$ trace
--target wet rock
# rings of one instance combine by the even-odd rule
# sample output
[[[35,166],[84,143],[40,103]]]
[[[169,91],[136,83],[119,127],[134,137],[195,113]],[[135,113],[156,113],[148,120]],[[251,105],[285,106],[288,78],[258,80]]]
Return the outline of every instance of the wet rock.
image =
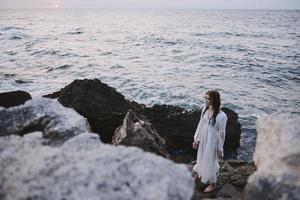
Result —
[[[77,111],[78,113],[87,118],[91,126],[93,132],[101,133],[101,140],[107,143],[111,143],[112,137],[114,132],[117,127],[121,125],[126,113],[130,107],[130,102],[126,100],[124,96],[116,91],[116,90],[103,83],[97,79],[90,80],[86,79],[82,80],[76,80],[71,83],[61,90],[59,95],[58,100],[61,104],[67,107],[70,107]]]
[[[55,99],[59,97],[60,93],[60,91],[57,91],[50,94],[44,95],[42,97],[53,99]]]
[[[144,121],[139,118],[132,110],[129,110],[126,115],[124,120],[122,126],[116,129],[115,134],[113,138],[112,143],[116,145],[120,144],[128,146],[136,146],[143,149],[145,151],[151,152],[168,158],[170,157],[166,149],[165,141],[161,138],[157,132],[148,121]]]
[[[287,199],[300,199],[300,141],[300,118],[298,115],[286,114],[276,114],[278,113],[257,120],[257,138],[256,147],[253,160],[254,160],[257,167],[257,171],[249,177],[247,185],[244,192],[245,199]]]
[[[166,141],[167,147],[171,155],[172,159],[178,162],[183,162],[187,163],[195,159],[196,155],[196,151],[191,148],[191,145],[193,140],[193,136],[200,118],[200,111],[188,111],[182,108],[177,106],[165,105],[155,105],[152,107],[144,109],[143,115],[147,117],[151,123],[153,125],[160,135]]]
[[[60,91],[46,96],[51,98],[58,97],[58,101],[62,103],[64,106],[73,108],[80,114],[88,119],[93,132],[100,134],[101,140],[106,143],[111,143],[116,128],[122,125],[125,115],[130,108],[136,113],[140,115],[143,121],[149,121],[159,134],[165,141],[172,160],[179,162],[188,163],[196,158],[196,151],[191,148],[193,137],[200,118],[200,110],[189,111],[181,107],[168,105],[155,105],[152,107],[146,107],[145,105],[130,101],[125,99],[125,97],[114,89],[96,79],[92,80],[75,80]],[[225,150],[225,155],[230,151],[237,148],[239,144],[241,129],[238,119],[238,115],[234,112],[226,108],[222,108],[228,117],[227,131],[224,148]]]
[[[223,160],[219,160],[220,167],[219,174],[217,182],[217,187],[215,191],[211,193],[207,194],[202,191],[209,185],[199,182],[195,185],[195,189],[193,199],[213,198],[217,198],[219,199],[223,198],[242,199],[242,192],[246,186],[248,177],[256,170],[253,162],[247,162],[239,160],[229,160],[225,161]],[[195,165],[195,161],[188,163],[188,167],[194,177],[196,174],[192,170],[193,166]]]
[[[32,137],[30,133],[24,137],[13,135],[2,137],[0,139],[0,194],[2,200],[17,199],[42,199],[46,200],[59,199],[71,199],[76,200],[87,199],[91,200],[102,199],[109,199],[113,200],[126,199],[133,199],[150,200],[154,199],[169,200],[182,200],[191,199],[193,192],[194,183],[185,165],[180,164],[176,164],[169,160],[151,153],[147,153],[135,147],[116,146],[108,145],[101,143],[97,135],[90,133],[84,133],[70,139],[60,147],[41,145],[39,141],[42,135],[34,134]]]
[[[227,115],[228,120],[226,126],[226,133],[224,147],[225,151],[228,150],[233,150],[237,149],[240,145],[241,131],[241,126],[239,122],[238,121],[238,114],[231,110],[225,107],[224,107],[220,109]]]
[[[8,92],[0,93],[0,107],[4,107],[6,108],[16,106],[23,104],[27,101],[31,99],[32,99],[30,94],[24,91],[10,91],[12,92]]]
[[[172,155],[174,160],[178,159],[178,162],[182,162],[187,163],[196,158],[196,152],[190,147],[193,141],[193,137],[198,124],[200,119],[201,110],[196,110],[188,111],[183,108],[177,106],[165,105],[154,105],[153,107],[144,109],[143,113],[149,120],[157,130],[160,135],[164,138],[167,143],[168,148]],[[228,118],[226,129],[226,135],[224,147],[225,151],[233,150],[237,148],[239,144],[241,132],[241,127],[238,121],[238,115],[233,111],[227,108],[221,108],[226,114]]]
[[[227,183],[228,184],[223,185],[218,192],[218,197],[231,198],[236,199],[240,199],[242,197],[242,193],[238,190],[232,185]]]
[[[89,132],[89,127],[87,121],[81,116],[72,109],[65,108],[60,104],[57,101],[43,98],[35,99],[28,101],[23,105],[15,107],[4,109],[5,108],[0,109],[0,136],[11,135],[9,134],[23,135],[30,132],[39,131],[43,131],[43,137],[53,144],[60,143],[70,138],[83,132]]]

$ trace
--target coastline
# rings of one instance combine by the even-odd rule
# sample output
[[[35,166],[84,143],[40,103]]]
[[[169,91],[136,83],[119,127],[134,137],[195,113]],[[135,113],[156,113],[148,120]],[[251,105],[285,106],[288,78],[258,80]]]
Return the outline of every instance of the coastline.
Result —
[[[113,88],[96,79],[74,81],[59,91],[40,98],[31,98],[30,94],[21,91],[4,93],[0,93],[0,115],[1,119],[0,128],[1,132],[0,143],[0,158],[4,164],[0,165],[0,169],[7,166],[16,167],[5,160],[5,155],[17,161],[24,157],[22,150],[28,153],[34,153],[34,149],[27,150],[32,144],[36,149],[53,148],[53,155],[65,148],[78,148],[77,151],[82,151],[83,155],[90,155],[92,151],[96,152],[105,147],[117,152],[114,156],[103,160],[108,163],[113,161],[112,157],[116,156],[119,148],[128,153],[126,156],[134,156],[136,151],[128,152],[131,148],[138,149],[139,155],[151,155],[154,168],[149,173],[157,173],[155,168],[167,164],[163,171],[173,167],[177,170],[174,177],[179,177],[179,184],[187,183],[185,185],[181,185],[176,188],[184,193],[177,194],[179,199],[226,198],[238,199],[242,198],[254,199],[262,195],[268,196],[268,193],[261,193],[259,188],[251,177],[263,178],[261,170],[265,169],[266,164],[261,165],[264,153],[258,152],[268,141],[260,139],[265,134],[274,132],[273,127],[260,122],[258,132],[258,146],[256,147],[255,162],[247,162],[239,160],[220,160],[220,173],[216,191],[210,194],[205,194],[199,189],[203,186],[198,183],[194,184],[192,180],[193,174],[191,170],[194,164],[195,152],[187,151],[190,147],[195,127],[199,121],[200,110],[188,111],[179,107],[167,105],[157,105],[150,107],[127,100]],[[221,108],[229,117],[227,128],[228,133],[226,137],[225,152],[237,148],[240,140],[241,128],[238,122],[238,115],[227,108]],[[37,173],[34,165],[32,169],[26,169],[27,163],[24,168],[21,172],[17,171],[13,174],[21,180],[26,177],[22,172],[28,170],[33,170],[32,174]],[[151,179],[159,195],[165,194],[166,191],[157,188],[159,178]],[[282,156],[285,160],[287,155],[300,153],[299,148],[295,146],[291,152],[287,152]],[[290,187],[295,187],[292,183],[288,186],[282,186],[278,182],[274,187],[284,188],[280,191],[285,192]],[[287,166],[300,166],[292,155]],[[10,190],[6,193],[0,189],[0,198],[13,195]],[[284,134],[286,128],[281,129],[280,122],[276,122],[278,132]],[[274,158],[264,158],[263,161],[270,160],[268,165],[278,161]],[[294,172],[289,170],[283,172],[299,178]],[[288,194],[292,197],[299,188],[297,184],[295,189]],[[21,148],[15,155],[10,149],[18,148],[19,144]],[[41,154],[36,159],[46,159],[48,154]],[[300,132],[295,128],[291,133],[298,137]],[[80,173],[84,174],[89,173],[86,168],[80,168]],[[170,179],[169,173],[158,175]],[[64,157],[77,156],[76,151]],[[61,194],[60,189],[54,189],[54,193]],[[276,148],[283,148],[286,143],[282,143]],[[7,146],[5,141],[12,142],[12,146]],[[4,177],[0,175],[0,179],[6,184]],[[32,196],[35,190],[31,191],[27,195]],[[168,185],[173,191],[175,186]],[[28,188],[34,182],[29,181]],[[122,178],[122,171],[117,171]],[[96,170],[93,166],[88,170]],[[274,189],[270,188],[271,196]],[[40,174],[38,180],[44,177]],[[282,118],[289,119],[289,115]],[[59,169],[54,167],[53,172]],[[139,173],[137,170],[130,173]],[[161,199],[170,199],[166,196]],[[294,116],[293,120],[299,120]],[[68,165],[63,163],[61,167]],[[20,192],[15,195],[22,195]],[[129,165],[129,169],[134,166]],[[274,177],[278,176],[275,172]],[[77,142],[68,142],[73,140]],[[139,188],[134,186],[135,190]],[[273,116],[274,120],[278,120]],[[154,160],[162,160],[158,162]]]

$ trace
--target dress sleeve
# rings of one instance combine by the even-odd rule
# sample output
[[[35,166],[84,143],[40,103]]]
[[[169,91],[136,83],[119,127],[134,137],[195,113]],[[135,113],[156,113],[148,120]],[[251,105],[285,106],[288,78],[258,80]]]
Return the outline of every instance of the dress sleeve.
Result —
[[[218,149],[223,152],[223,148],[225,140],[226,125],[227,121],[227,117],[225,113],[224,114],[223,116],[222,116],[217,124],[218,136]]]
[[[202,124],[203,113],[205,109],[205,105],[203,105],[202,108],[200,120],[198,124],[197,128],[194,135],[194,141],[200,142],[198,141],[200,141],[200,136]]]

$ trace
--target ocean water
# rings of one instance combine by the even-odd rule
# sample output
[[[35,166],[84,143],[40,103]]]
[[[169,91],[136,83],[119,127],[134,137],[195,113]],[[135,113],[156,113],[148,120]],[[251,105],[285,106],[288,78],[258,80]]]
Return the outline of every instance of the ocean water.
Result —
[[[239,10],[97,10],[0,10],[0,92],[15,90],[25,90],[35,97],[57,91],[75,79],[97,78],[115,88],[127,98],[150,106],[157,103],[177,105],[189,109],[199,108],[204,102],[205,92],[209,89],[218,89],[221,94],[223,106],[229,107],[239,114],[239,120],[242,125],[242,134],[241,145],[235,156],[240,159],[251,160],[255,145],[255,122],[257,118],[276,112],[300,113],[300,11]]]

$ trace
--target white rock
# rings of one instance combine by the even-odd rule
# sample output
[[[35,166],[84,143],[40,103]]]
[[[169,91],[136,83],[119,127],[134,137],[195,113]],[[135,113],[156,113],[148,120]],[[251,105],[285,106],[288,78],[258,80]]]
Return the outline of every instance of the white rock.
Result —
[[[62,105],[55,100],[52,100],[44,98],[39,98],[28,101],[23,105],[15,107],[4,109],[0,109],[0,136],[8,135],[12,134],[23,135],[29,132],[38,131],[43,132],[43,137],[49,139],[49,142],[55,143],[59,143],[60,141],[64,141],[80,133],[86,132],[90,132],[90,130],[87,122],[85,119],[72,109],[63,107]]]
[[[274,114],[270,116],[263,118],[257,120],[257,138],[256,147],[254,155],[254,160],[258,170],[250,176],[248,180],[248,183],[244,192],[245,196],[245,199],[282,199],[286,200],[295,199],[300,199],[300,116],[288,114]]]
[[[282,158],[288,155],[296,153],[300,153],[300,117],[296,115],[282,114],[274,114],[268,117],[258,119],[256,124],[258,136],[256,142],[256,146],[254,155],[253,159],[256,166],[260,167],[262,165],[268,165],[268,162],[273,162],[274,160]]]
[[[146,153],[139,149],[134,147],[115,146],[102,144],[97,140],[98,136],[91,133],[86,133],[73,137],[60,147],[49,146],[40,144],[41,135],[34,133],[34,135],[29,135],[24,138],[13,135],[0,138],[0,198],[5,200],[28,199],[61,199],[80,200],[84,199],[95,200],[102,199],[100,200],[135,199],[140,200],[191,199],[194,188],[194,183],[186,166],[181,164],[176,164],[171,161],[151,153]]]

